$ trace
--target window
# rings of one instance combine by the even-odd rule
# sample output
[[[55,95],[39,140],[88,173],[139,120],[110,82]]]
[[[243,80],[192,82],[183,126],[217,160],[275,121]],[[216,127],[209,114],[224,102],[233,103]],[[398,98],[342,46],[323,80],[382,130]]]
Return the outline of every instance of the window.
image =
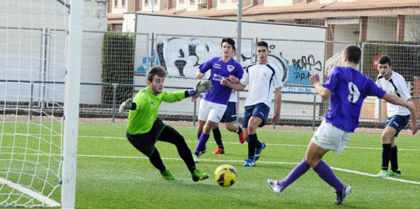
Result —
[[[118,6],[118,0],[114,0],[114,5],[115,7]]]
[[[180,5],[181,4],[184,4],[184,0],[179,0]]]
[[[125,6],[125,0],[121,0],[122,2],[122,6]]]

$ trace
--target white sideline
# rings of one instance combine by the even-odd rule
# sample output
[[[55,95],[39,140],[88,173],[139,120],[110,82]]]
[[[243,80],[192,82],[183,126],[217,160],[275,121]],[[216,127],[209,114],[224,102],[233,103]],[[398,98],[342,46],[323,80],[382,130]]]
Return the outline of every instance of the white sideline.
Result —
[[[129,156],[116,156],[94,155],[86,155],[78,154],[78,157],[85,157],[100,158],[125,159],[148,159],[147,157]],[[334,170],[359,175],[372,177],[377,178],[375,174],[371,174],[347,169],[332,167],[330,167]],[[413,184],[420,185],[420,182],[389,177],[388,178],[384,178],[384,180],[396,181],[399,182]],[[273,161],[258,161],[259,164],[276,164],[297,165],[298,163],[287,162]],[[209,162],[238,162],[242,164],[243,160],[217,160],[201,159],[200,157],[200,161]],[[179,158],[163,158],[161,159],[168,160],[182,160]]]
[[[1,177],[0,178],[0,184],[5,184],[11,188],[12,188],[37,200],[41,202],[46,204],[49,207],[60,207],[60,203],[57,202],[45,196],[27,188],[22,186],[19,184],[14,183]]]
[[[116,140],[128,140],[124,137],[116,137],[98,136],[79,136],[79,138],[93,138],[97,139],[97,138],[101,139]],[[305,144],[300,145],[298,144],[270,144],[272,143],[266,145],[275,146],[294,147],[303,147],[305,148],[309,145]],[[382,147],[352,147],[346,146],[345,150],[346,149],[355,149],[374,150],[382,150]],[[420,149],[406,148],[398,148],[398,150],[403,151],[420,151]],[[241,145],[239,142],[223,142],[224,144]],[[187,143],[196,143],[197,141],[190,140],[186,140]]]

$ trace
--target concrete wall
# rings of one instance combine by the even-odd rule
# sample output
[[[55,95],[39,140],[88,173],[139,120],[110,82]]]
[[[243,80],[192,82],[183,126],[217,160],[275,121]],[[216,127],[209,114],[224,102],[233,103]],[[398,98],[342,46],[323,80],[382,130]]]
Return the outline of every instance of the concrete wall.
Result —
[[[389,17],[369,17],[368,19],[367,34],[367,40],[373,41],[374,40],[396,41],[397,27],[397,18]]]
[[[26,80],[37,81],[41,80],[52,81],[64,81],[65,77],[67,40],[65,30],[67,26],[67,17],[68,9],[56,1],[44,0],[33,0],[31,4],[26,2],[11,0],[1,0],[5,3],[6,7],[0,7],[0,17],[3,21],[0,22],[0,36],[2,40],[5,40],[5,44],[0,44],[0,78],[11,80]],[[81,79],[82,82],[101,82],[101,63],[103,38],[103,34],[97,34],[83,33],[83,51]],[[84,1],[84,16],[82,21],[84,30],[102,31],[106,31],[107,23],[107,11],[106,2],[100,2],[89,0]],[[3,97],[0,100],[15,101],[28,101],[30,97],[30,84],[24,84],[0,83],[0,93]],[[36,101],[42,98],[46,100],[63,101],[64,85],[46,85],[44,88],[39,85],[34,85],[34,100]],[[101,101],[101,89],[96,87],[81,86],[81,103],[95,104]]]
[[[405,19],[405,40],[408,41],[420,41],[420,24],[419,26],[420,20],[420,16],[406,16]]]

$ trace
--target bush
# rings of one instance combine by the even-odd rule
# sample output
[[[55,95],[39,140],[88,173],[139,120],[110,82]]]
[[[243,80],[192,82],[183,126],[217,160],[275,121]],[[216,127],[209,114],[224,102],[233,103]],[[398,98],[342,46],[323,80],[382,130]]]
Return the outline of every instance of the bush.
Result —
[[[104,42],[102,52],[102,82],[105,83],[130,84],[134,84],[134,63],[135,43],[133,35],[117,34],[109,33],[104,35]],[[116,104],[119,104],[128,98],[132,97],[133,93],[133,87],[118,86],[116,90]],[[113,92],[113,86],[104,86],[102,93],[102,104],[105,105],[112,106]]]

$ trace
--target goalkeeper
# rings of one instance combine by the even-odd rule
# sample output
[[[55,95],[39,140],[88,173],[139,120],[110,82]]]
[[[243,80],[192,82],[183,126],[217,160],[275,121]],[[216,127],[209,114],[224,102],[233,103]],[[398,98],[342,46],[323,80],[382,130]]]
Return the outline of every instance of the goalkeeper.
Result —
[[[147,87],[139,91],[134,98],[134,101],[129,99],[121,104],[119,110],[121,112],[125,109],[129,110],[127,129],[126,135],[130,143],[138,150],[148,157],[152,165],[160,171],[164,179],[169,180],[174,180],[175,178],[165,166],[155,145],[156,141],[164,141],[175,145],[180,156],[184,161],[191,173],[193,181],[203,180],[209,178],[208,174],[199,172],[196,167],[192,154],[183,137],[180,133],[170,126],[165,124],[158,117],[158,111],[162,101],[172,103],[183,99],[190,96],[194,96],[206,91],[210,90],[212,84],[208,81],[199,81],[194,89],[177,92],[168,92],[163,90],[166,74],[166,70],[161,66],[153,66],[147,73]]]

